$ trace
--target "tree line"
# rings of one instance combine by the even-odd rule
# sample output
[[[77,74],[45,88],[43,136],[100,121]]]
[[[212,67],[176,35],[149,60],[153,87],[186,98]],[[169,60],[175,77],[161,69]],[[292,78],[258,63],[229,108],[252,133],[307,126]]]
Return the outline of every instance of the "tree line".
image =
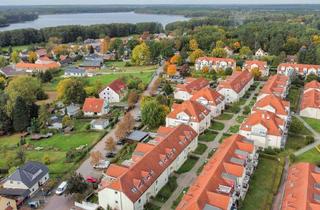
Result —
[[[8,25],[12,23],[22,22],[25,21],[30,21],[34,20],[38,18],[38,16],[36,13],[28,12],[18,12],[20,13],[13,12],[15,13],[7,12],[0,12],[0,27],[3,27]]]
[[[131,35],[136,34],[140,34],[145,31],[149,31],[151,33],[158,33],[163,31],[163,27],[160,23],[150,22],[148,23],[126,24],[114,23],[116,24],[102,24],[86,26],[75,25],[69,26],[50,27],[37,30],[38,29],[21,29],[9,31],[0,32],[0,46],[3,47],[8,46],[25,45],[43,42],[48,42],[49,38],[54,37],[61,39],[62,43],[76,42],[79,37],[84,40],[85,39],[91,38],[93,39],[107,36],[112,37],[122,37]]]

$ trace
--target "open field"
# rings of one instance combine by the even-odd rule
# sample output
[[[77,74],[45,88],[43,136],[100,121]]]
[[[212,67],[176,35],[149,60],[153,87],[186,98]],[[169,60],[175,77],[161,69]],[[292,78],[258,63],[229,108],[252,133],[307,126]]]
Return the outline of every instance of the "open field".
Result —
[[[309,124],[316,132],[320,133],[320,121],[317,119],[310,118],[304,117],[303,118],[307,124]]]

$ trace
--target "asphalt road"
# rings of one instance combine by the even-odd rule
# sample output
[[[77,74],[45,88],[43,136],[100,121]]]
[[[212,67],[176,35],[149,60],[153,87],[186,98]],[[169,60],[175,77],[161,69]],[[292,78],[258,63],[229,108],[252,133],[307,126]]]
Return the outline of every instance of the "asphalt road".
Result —
[[[42,209],[49,210],[68,210],[74,206],[74,202],[70,197],[54,195],[46,199],[46,203],[44,208]],[[86,158],[88,159],[84,160],[76,171],[76,172],[80,173],[84,177],[91,176],[96,177],[100,177],[102,174],[103,170],[94,170],[90,163],[90,158]],[[105,147],[105,142],[107,138],[112,137],[115,139],[115,131],[116,129],[114,128],[107,134],[103,138],[100,142],[99,141],[91,151],[99,151],[104,155],[106,154]],[[156,71],[152,80],[149,84],[147,88],[142,95],[147,96],[151,94],[152,87],[154,83],[158,78],[160,73],[163,71],[163,67],[159,67]],[[140,101],[136,104],[135,108],[130,111],[130,112],[134,118],[137,116],[140,111]],[[122,149],[121,148],[121,146],[117,146],[116,150]],[[122,120],[121,118],[120,121]]]

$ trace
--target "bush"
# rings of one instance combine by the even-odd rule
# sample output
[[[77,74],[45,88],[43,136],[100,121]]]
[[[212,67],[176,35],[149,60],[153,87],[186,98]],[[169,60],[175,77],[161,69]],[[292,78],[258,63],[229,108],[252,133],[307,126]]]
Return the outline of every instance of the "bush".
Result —
[[[313,136],[306,136],[306,145],[313,143],[314,143],[315,140]]]
[[[51,163],[50,158],[49,156],[45,156],[43,160],[43,162],[45,165],[49,165]]]
[[[248,114],[252,111],[251,110],[249,106],[245,106],[243,110],[243,114],[247,115]]]

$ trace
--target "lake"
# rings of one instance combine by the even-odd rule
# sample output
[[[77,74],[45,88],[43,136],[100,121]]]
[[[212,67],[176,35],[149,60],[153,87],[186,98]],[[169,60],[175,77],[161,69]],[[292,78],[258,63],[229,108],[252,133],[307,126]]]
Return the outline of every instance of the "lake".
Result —
[[[39,18],[33,21],[28,21],[20,23],[15,23],[10,25],[6,27],[1,27],[0,31],[28,28],[33,28],[38,29],[48,27],[52,27],[64,25],[87,25],[98,24],[121,23],[129,23],[152,22],[159,22],[164,26],[171,22],[187,20],[190,19],[183,16],[173,15],[144,14],[142,14],[131,12],[119,12],[117,13],[88,13],[66,14],[40,15],[39,14]]]

